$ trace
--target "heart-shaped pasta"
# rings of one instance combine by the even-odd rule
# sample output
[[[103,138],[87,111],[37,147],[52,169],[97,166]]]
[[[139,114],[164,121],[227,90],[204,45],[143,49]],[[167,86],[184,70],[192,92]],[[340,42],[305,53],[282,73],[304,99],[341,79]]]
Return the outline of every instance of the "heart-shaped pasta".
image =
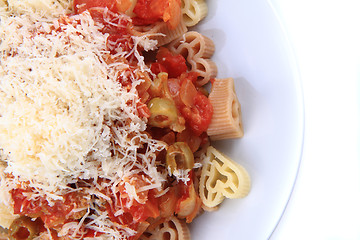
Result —
[[[207,161],[203,167],[200,179],[199,192],[200,197],[204,205],[211,208],[219,205],[225,198],[243,198],[249,193],[251,184],[249,176],[245,168],[235,162],[221,153],[213,147],[209,146],[207,150],[206,157]]]
[[[171,51],[177,54],[181,54],[187,61],[190,65],[190,71],[196,72],[199,74],[199,78],[197,82],[197,86],[201,86],[207,83],[210,79],[214,78],[217,74],[217,68],[215,63],[209,59],[213,55],[215,48],[213,41],[207,37],[197,32],[193,31],[189,31],[181,37],[176,39],[169,44],[168,47]]]
[[[177,219],[176,217],[172,217],[167,221],[161,223],[154,228],[150,230],[146,230],[143,234],[139,239],[140,240],[190,240],[190,232],[185,221]]]

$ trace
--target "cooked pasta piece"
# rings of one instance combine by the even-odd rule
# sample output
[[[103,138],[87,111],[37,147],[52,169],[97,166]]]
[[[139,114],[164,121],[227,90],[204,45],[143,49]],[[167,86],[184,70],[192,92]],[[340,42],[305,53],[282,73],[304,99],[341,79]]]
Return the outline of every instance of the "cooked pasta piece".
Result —
[[[190,60],[191,59],[206,58],[204,59],[210,58],[213,54],[215,50],[215,46],[212,40],[198,32],[193,31],[189,31],[179,38],[175,40],[168,46],[170,50],[178,54],[182,55],[186,58]]]
[[[241,106],[237,98],[235,91],[234,82],[233,78],[226,78],[224,79],[215,79],[213,83],[211,92],[209,96],[209,99],[213,106],[214,113],[211,122],[207,131],[207,135],[208,134],[212,140],[218,140],[234,138],[239,138],[244,135],[241,112]]]
[[[183,35],[183,34],[187,32],[187,28],[184,22],[185,21],[181,21],[178,26],[174,29],[169,29],[166,23],[164,22],[158,22],[154,24],[147,26],[136,26],[134,31],[133,32],[134,35],[139,36],[146,35],[150,35],[152,40],[157,40],[158,42],[157,46],[162,46],[167,44]]]
[[[175,217],[173,217],[168,220],[154,227],[150,227],[150,229],[146,230],[143,234],[139,239],[140,240],[190,240],[190,232],[186,224],[183,220],[180,220]]]
[[[183,55],[185,59],[186,59],[190,66],[190,71],[197,72],[199,76],[197,83],[198,86],[202,86],[208,82],[217,75],[217,68],[215,63],[209,59],[213,55],[215,48],[213,41],[207,37],[197,32],[193,31],[189,31],[181,37],[176,39],[169,44],[168,48],[174,53]]]
[[[195,25],[203,19],[207,14],[208,10],[207,5],[204,0],[182,0],[182,4],[181,8],[183,16],[186,26],[190,27]]]
[[[197,83],[198,86],[202,86],[209,82],[212,79],[217,75],[217,67],[215,63],[211,60],[207,59],[199,58],[195,60],[190,62],[190,63],[192,67],[192,71],[197,72],[199,75],[199,77],[196,83]]]
[[[250,178],[245,168],[235,162],[221,153],[213,147],[209,146],[207,150],[205,162],[201,174],[199,188],[199,195],[204,205],[209,208],[217,207],[225,198],[243,198],[250,192]]]
[[[209,212],[213,212],[218,210],[219,208],[219,206],[212,207],[208,207],[205,205],[203,205],[202,208],[204,211]]]

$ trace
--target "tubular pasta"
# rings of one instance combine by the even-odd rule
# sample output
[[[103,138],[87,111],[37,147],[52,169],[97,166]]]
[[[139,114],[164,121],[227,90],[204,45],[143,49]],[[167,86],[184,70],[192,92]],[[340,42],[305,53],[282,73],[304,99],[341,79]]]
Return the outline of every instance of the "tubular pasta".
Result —
[[[238,138],[244,135],[241,112],[241,106],[237,98],[235,91],[234,84],[234,80],[231,78],[224,79],[215,79],[214,84],[213,82],[212,90],[209,96],[209,99],[213,106],[214,112],[211,122],[207,131],[208,134],[212,140],[219,140],[233,138]]]
[[[203,19],[207,14],[208,10],[207,5],[204,0],[182,0],[182,5],[181,7],[184,21],[186,26],[190,27],[195,25]]]
[[[206,155],[208,162],[204,163],[200,179],[199,192],[200,197],[204,205],[209,208],[217,207],[225,198],[243,198],[250,192],[250,178],[245,168],[235,162],[221,153],[213,147],[209,146]]]
[[[217,68],[215,63],[209,59],[213,55],[215,48],[213,41],[207,37],[197,32],[193,31],[189,31],[179,38],[170,43],[168,47],[172,52],[183,55],[189,64],[190,66],[190,71],[196,72],[199,74],[199,78],[196,85],[202,86],[204,85],[217,75]]]
[[[143,233],[139,240],[190,240],[190,232],[188,228],[186,223],[182,220],[177,219],[176,217],[172,217],[167,221],[161,223],[154,228],[150,230],[149,229]]]

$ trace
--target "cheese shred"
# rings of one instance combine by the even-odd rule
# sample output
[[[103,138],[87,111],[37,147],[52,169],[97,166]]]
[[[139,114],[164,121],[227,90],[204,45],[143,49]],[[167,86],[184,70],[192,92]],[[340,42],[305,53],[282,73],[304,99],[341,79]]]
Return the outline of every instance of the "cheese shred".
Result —
[[[36,190],[32,197],[43,196],[50,202],[63,198],[63,193],[75,190],[68,187],[80,180],[93,181],[94,187],[88,190],[88,195],[94,195],[107,187],[122,184],[124,179],[131,179],[132,175],[142,172],[149,184],[145,189],[156,188],[160,190],[166,175],[157,171],[155,164],[156,153],[167,147],[165,143],[152,139],[145,132],[147,119],[139,117],[136,106],[140,101],[136,88],[144,79],[135,74],[124,74],[130,67],[125,58],[131,55],[140,58],[136,48],[129,50],[117,49],[117,54],[124,61],[117,60],[110,63],[107,58],[110,54],[106,47],[108,34],[101,31],[103,26],[93,20],[88,11],[69,17],[44,17],[33,13],[2,17],[0,24],[0,137],[1,160],[5,163],[4,173],[12,177],[2,178],[0,189],[10,189],[18,187],[19,183],[26,183],[28,187]],[[89,220],[85,226],[90,229],[105,231],[105,237],[119,239],[125,235],[130,236],[136,234],[133,230],[119,226],[114,227],[112,222],[98,209],[86,215]],[[135,39],[135,45],[147,46],[151,50],[157,44],[144,37]],[[60,233],[65,235],[72,231],[79,231],[80,226],[70,223],[65,225]],[[133,82],[130,88],[124,88],[118,80],[119,76]],[[139,71],[150,71],[142,60],[137,58]],[[127,193],[134,199],[138,198],[136,188]],[[10,205],[9,201],[1,200],[0,206]],[[101,184],[96,182],[100,179],[104,179]]]

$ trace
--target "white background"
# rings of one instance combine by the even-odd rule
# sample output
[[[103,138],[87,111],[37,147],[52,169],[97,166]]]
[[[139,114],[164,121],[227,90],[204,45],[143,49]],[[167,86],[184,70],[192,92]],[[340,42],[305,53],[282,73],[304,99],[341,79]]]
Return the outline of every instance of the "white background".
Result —
[[[305,134],[303,156],[295,188],[284,215],[270,240],[295,240],[299,239],[334,240],[360,239],[360,172],[359,149],[359,123],[360,47],[360,0],[270,0],[278,14],[293,46],[301,76],[304,94],[305,116]]]

